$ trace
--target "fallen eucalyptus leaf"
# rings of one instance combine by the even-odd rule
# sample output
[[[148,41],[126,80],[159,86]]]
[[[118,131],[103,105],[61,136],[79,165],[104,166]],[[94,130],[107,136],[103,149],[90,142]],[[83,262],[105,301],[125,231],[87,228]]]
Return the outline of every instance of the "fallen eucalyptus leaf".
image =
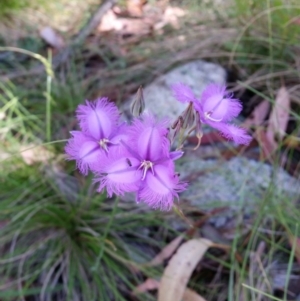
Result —
[[[167,245],[164,247],[162,251],[153,258],[150,262],[145,265],[148,266],[155,266],[160,264],[163,263],[164,260],[169,258],[175,251],[178,247],[182,241],[184,237],[181,235],[172,240],[168,245]]]
[[[205,299],[198,294],[194,291],[188,288],[184,291],[184,293],[182,299],[182,301],[206,301],[206,299]]]
[[[269,120],[269,124],[267,130],[267,136],[272,136],[275,138],[276,134],[281,140],[286,134],[286,130],[288,123],[289,119],[290,107],[290,99],[288,90],[283,86],[278,90],[277,95],[275,101]]]
[[[209,247],[213,246],[213,242],[207,239],[202,238],[198,239],[193,239],[188,241],[181,245],[177,252],[170,260],[163,274],[159,288],[158,295],[158,301],[181,301],[183,298],[184,292],[190,277],[194,269],[202,258]]]
[[[257,105],[251,114],[245,121],[242,125],[243,128],[247,128],[248,129],[252,127],[253,126],[257,127],[261,125],[264,121],[268,114],[270,109],[270,102],[266,100],[263,100],[262,102]]]
[[[60,49],[64,47],[65,45],[65,43],[63,39],[53,28],[49,27],[44,27],[44,28],[40,30],[40,35],[43,40],[52,47],[56,49]]]
[[[150,290],[155,290],[159,288],[160,284],[161,283],[157,280],[153,278],[148,278],[146,281],[139,285],[134,289],[133,294],[136,295],[142,293],[144,293]],[[188,288],[186,288],[183,294],[182,301],[207,301],[199,295],[194,291]]]
[[[157,280],[153,278],[147,278],[143,283],[139,285],[133,290],[133,294],[145,293],[147,291],[151,290],[158,289],[160,282]]]

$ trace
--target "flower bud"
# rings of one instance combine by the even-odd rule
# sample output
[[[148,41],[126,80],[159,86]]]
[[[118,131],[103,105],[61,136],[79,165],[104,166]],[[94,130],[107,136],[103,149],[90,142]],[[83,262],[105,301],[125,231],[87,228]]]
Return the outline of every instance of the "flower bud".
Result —
[[[171,128],[174,130],[172,138],[170,139],[171,141],[172,143],[173,141],[178,135],[183,127],[183,125],[184,121],[182,116],[179,116],[172,125]]]
[[[145,108],[145,103],[143,94],[143,90],[142,86],[140,86],[134,99],[132,102],[131,107],[131,112],[134,117],[138,117],[141,115]]]
[[[185,129],[187,129],[193,127],[195,119],[194,113],[194,109],[193,104],[191,101],[188,106],[185,111],[184,111],[182,115],[183,121],[182,127]]]

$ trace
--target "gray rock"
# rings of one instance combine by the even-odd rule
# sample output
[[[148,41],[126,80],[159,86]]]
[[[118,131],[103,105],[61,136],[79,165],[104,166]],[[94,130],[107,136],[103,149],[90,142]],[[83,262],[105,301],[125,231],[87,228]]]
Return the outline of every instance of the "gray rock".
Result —
[[[181,194],[181,198],[186,200],[193,206],[197,207],[202,210],[207,210],[227,206],[233,210],[227,210],[226,214],[234,215],[237,212],[243,211],[244,215],[249,216],[254,209],[257,208],[256,204],[261,204],[265,198],[276,202],[285,198],[294,201],[300,194],[300,186],[299,180],[290,176],[287,172],[280,168],[276,169],[270,165],[242,157],[236,157],[228,161],[213,160],[204,160],[189,153],[187,156],[179,161],[177,170],[180,172],[181,178],[191,179],[187,190]],[[220,216],[214,220],[215,226],[221,226],[226,223],[224,216]],[[271,205],[273,204],[266,203],[266,206]]]
[[[199,97],[206,86],[210,83],[215,83],[224,84],[226,81],[226,71],[219,65],[218,65],[200,60],[196,60],[182,65],[159,77],[153,82],[151,84],[144,88],[144,94],[146,106],[146,109],[154,113],[158,118],[167,117],[171,119],[171,121],[176,119],[182,112],[185,109],[186,105],[175,100],[170,87],[174,84],[180,82],[189,85],[197,96]],[[128,115],[132,98],[124,103],[123,109]]]

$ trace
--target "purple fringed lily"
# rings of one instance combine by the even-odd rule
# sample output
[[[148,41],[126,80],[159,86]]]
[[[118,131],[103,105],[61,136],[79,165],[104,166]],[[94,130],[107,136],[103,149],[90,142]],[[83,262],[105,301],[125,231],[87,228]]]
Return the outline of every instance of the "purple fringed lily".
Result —
[[[208,85],[202,94],[200,104],[195,105],[196,110],[198,111],[200,116],[201,122],[206,123],[220,131],[226,138],[233,141],[238,144],[249,144],[252,138],[247,133],[245,129],[236,126],[228,123],[240,114],[242,107],[241,103],[236,99],[232,98],[232,95],[227,92],[225,86],[221,86],[214,84],[210,84],[212,85]]]
[[[77,111],[77,117],[82,131],[71,131],[72,137],[68,142],[65,149],[69,160],[76,160],[77,166],[82,174],[87,174],[89,169],[93,170],[96,162],[98,166],[105,162],[110,147],[118,144],[121,138],[124,139],[126,131],[126,125],[118,126],[119,117],[119,113],[117,108],[114,104],[109,102],[106,97],[93,102],[86,101],[86,105],[79,105]]]
[[[186,183],[180,183],[178,176],[175,172],[174,160],[178,159],[184,153],[180,152],[169,152],[170,145],[167,136],[166,122],[157,122],[153,116],[149,114],[144,114],[142,119],[136,119],[130,129],[127,142],[122,141],[123,148],[118,150],[116,149],[109,153],[107,162],[105,166],[99,168],[99,178],[96,180],[100,182],[99,192],[106,187],[109,197],[114,193],[122,195],[126,192],[136,192],[136,196],[137,202],[143,201],[153,208],[159,208],[163,210],[169,210],[173,204],[174,198],[178,198],[178,193],[186,189]]]
[[[247,133],[244,129],[229,123],[236,117],[238,116],[242,109],[241,103],[236,99],[232,98],[232,95],[226,91],[226,87],[214,84],[208,85],[202,94],[200,102],[195,96],[190,88],[183,84],[177,84],[172,87],[174,94],[178,101],[183,102],[189,102],[193,104],[194,109],[198,112],[201,123],[205,123],[221,132],[223,136],[230,140],[232,140],[238,144],[249,144],[252,138]]]

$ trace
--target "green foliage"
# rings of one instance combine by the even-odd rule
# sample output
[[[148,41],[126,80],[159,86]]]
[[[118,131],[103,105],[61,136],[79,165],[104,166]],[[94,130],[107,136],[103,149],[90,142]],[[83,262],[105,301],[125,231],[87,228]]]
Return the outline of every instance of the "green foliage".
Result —
[[[240,33],[235,42],[233,49],[234,54],[240,51],[245,53],[245,57],[236,60],[243,65],[246,58],[253,58],[253,65],[256,61],[261,60],[261,62],[252,67],[257,70],[261,65],[268,65],[270,73],[281,68],[280,62],[292,62],[294,58],[291,52],[291,47],[297,46],[300,36],[300,28],[299,24],[300,6],[297,0],[286,1],[282,0],[267,0],[269,1],[249,0],[241,1],[235,0],[235,4],[233,10],[233,17],[237,19],[240,29]],[[251,64],[247,65],[251,68]]]
[[[29,5],[30,5],[30,0],[0,0],[0,15],[2,15],[15,11],[25,8]]]
[[[17,12],[27,8],[29,7],[33,7],[37,5],[41,5],[45,6],[47,3],[47,1],[43,0],[0,0],[0,16],[7,15],[11,13]]]
[[[1,10],[2,13],[10,10],[19,9],[24,7],[25,5],[26,7],[26,0],[0,0],[0,4]]]
[[[139,266],[133,259],[139,258],[143,261],[149,260],[146,255],[133,246],[138,243],[145,248],[155,243],[138,231],[141,227],[158,226],[160,222],[155,213],[132,212],[133,206],[121,204],[116,200],[107,200],[105,196],[97,193],[90,193],[95,189],[89,180],[80,185],[76,178],[61,172],[50,171],[52,166],[40,169],[35,165],[23,167],[10,173],[1,183],[2,188],[8,187],[1,193],[0,212],[0,219],[2,223],[0,231],[1,256],[0,267],[1,280],[0,287],[5,285],[8,279],[14,279],[7,287],[4,295],[21,298],[28,294],[39,294],[41,300],[74,300],[75,296],[81,300],[125,300],[125,292],[132,289],[137,282],[136,275],[130,270]],[[14,287],[21,281],[22,285],[14,292]],[[41,289],[35,292],[30,291],[33,287]],[[119,289],[123,286],[123,294]]]

